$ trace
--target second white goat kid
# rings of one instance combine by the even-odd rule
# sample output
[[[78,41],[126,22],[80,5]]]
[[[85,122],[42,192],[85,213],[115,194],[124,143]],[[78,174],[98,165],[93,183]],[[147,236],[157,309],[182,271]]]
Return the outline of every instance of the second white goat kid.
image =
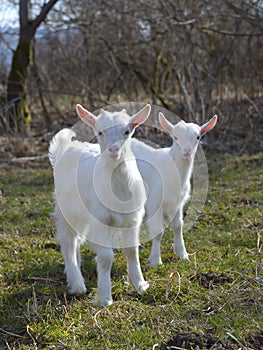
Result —
[[[183,235],[183,208],[190,195],[190,183],[196,151],[201,137],[214,128],[217,122],[217,115],[202,126],[192,123],[187,123],[181,121],[174,125],[168,121],[162,113],[159,113],[159,122],[164,129],[173,138],[173,144],[171,147],[155,149],[136,139],[132,139],[132,150],[135,154],[140,172],[148,188],[148,198],[145,206],[146,214],[145,220],[149,234],[149,239],[152,239],[152,246],[149,261],[151,266],[162,264],[160,248],[162,236],[164,231],[163,224],[163,218],[167,216],[174,233],[174,250],[181,259],[188,259],[188,254],[186,250]]]
[[[68,286],[70,293],[87,293],[80,267],[80,244],[86,239],[96,255],[98,283],[98,299],[100,305],[108,305],[112,304],[111,283],[111,268],[114,257],[113,247],[122,247],[126,255],[129,282],[136,291],[141,292],[145,291],[149,285],[144,279],[141,270],[138,251],[140,226],[144,215],[144,206],[146,199],[146,193],[143,181],[139,172],[135,158],[131,150],[131,137],[136,127],[145,121],[150,114],[151,106],[147,105],[130,118],[125,110],[113,113],[102,110],[99,116],[95,116],[80,105],[76,105],[76,109],[79,116],[83,121],[93,128],[101,147],[87,142],[71,141],[75,134],[71,129],[64,129],[57,133],[52,140],[49,149],[49,159],[54,168],[55,198],[55,207],[54,214],[56,222],[57,239],[60,244],[64,260]]]

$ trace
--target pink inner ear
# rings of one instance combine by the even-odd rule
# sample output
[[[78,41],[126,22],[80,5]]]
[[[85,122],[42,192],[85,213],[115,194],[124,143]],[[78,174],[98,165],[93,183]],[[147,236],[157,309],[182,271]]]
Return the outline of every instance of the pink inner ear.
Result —
[[[159,113],[159,120],[161,125],[164,129],[170,133],[172,132],[172,126],[166,119],[162,113]]]
[[[77,112],[79,116],[83,121],[88,123],[91,127],[95,127],[96,119],[95,121],[95,116],[80,105],[77,105],[76,108]]]
[[[142,110],[137,113],[139,114],[135,116],[137,117],[132,118],[131,126],[132,130],[138,126],[138,125],[142,123],[148,118],[151,108],[151,106],[150,105],[146,105]]]
[[[212,119],[201,127],[201,135],[203,135],[207,133],[208,132],[213,129],[217,122],[217,116],[215,115]]]
[[[138,122],[136,123],[137,122],[132,122],[131,125],[131,129],[133,130],[138,126]]]

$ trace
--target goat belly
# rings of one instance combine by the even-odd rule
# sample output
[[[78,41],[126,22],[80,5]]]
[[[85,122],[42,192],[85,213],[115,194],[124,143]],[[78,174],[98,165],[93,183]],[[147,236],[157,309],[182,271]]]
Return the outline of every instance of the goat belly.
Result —
[[[104,225],[114,229],[137,228],[140,226],[143,215],[143,212],[141,215],[139,210],[139,216],[137,212],[135,217],[134,213],[130,214],[126,214],[110,213],[108,215],[102,216],[97,216],[97,220],[99,220]]]

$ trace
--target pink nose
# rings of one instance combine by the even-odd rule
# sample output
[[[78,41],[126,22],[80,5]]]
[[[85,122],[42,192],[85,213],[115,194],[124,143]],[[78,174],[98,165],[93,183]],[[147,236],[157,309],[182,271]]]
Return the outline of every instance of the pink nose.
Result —
[[[187,147],[188,148],[184,148],[184,152],[189,154],[191,152],[191,148]]]
[[[119,147],[116,145],[112,145],[107,149],[111,152],[118,152],[119,151]]]

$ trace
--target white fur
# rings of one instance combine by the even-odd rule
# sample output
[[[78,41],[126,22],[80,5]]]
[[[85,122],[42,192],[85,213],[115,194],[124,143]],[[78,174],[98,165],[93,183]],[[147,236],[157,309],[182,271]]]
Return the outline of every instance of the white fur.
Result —
[[[72,141],[75,134],[72,130],[64,129],[54,136],[49,146],[49,157],[54,170],[55,194],[55,215],[58,241],[64,258],[69,293],[87,293],[80,267],[80,244],[86,239],[97,256],[98,292],[100,305],[110,305],[112,301],[110,272],[114,257],[113,247],[123,246],[126,254],[129,280],[134,289],[139,292],[144,292],[148,287],[148,283],[143,279],[138,254],[139,230],[144,214],[144,204],[146,200],[146,194],[143,182],[130,146],[132,134],[136,126],[145,121],[150,113],[149,105],[132,117],[128,116],[125,111],[110,113],[103,110],[98,118],[77,104],[77,111],[80,117],[93,128],[98,137],[99,145],[94,145],[86,142]]]
[[[149,259],[150,265],[154,266],[162,263],[161,259],[160,246],[163,233],[163,219],[167,216],[174,232],[174,250],[181,259],[188,259],[188,254],[186,250],[183,235],[183,208],[190,195],[190,180],[193,167],[194,159],[200,138],[214,127],[217,117],[212,118],[209,122],[200,127],[197,124],[181,121],[174,126],[160,113],[159,118],[160,123],[173,139],[173,145],[167,148],[155,149],[135,139],[132,139],[132,150],[136,157],[139,169],[148,190],[148,198],[145,206],[146,214],[146,223],[148,230],[150,239],[153,239],[151,252]]]

